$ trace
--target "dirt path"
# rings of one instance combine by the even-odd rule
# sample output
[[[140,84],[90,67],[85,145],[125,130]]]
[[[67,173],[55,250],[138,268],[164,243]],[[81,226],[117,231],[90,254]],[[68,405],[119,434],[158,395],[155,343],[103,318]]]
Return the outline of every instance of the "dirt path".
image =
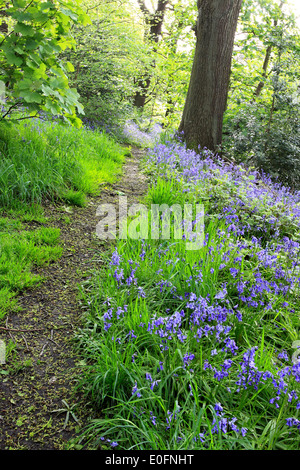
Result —
[[[80,372],[80,358],[75,355],[72,344],[75,331],[80,325],[82,313],[78,299],[78,286],[101,261],[101,253],[110,245],[96,236],[96,208],[102,203],[118,203],[118,197],[121,192],[128,197],[128,204],[137,200],[146,192],[147,182],[139,167],[143,151],[138,149],[132,149],[133,156],[127,159],[124,166],[122,179],[116,184],[105,187],[99,197],[90,198],[88,206],[84,208],[73,208],[69,214],[63,206],[45,208],[48,219],[47,226],[60,228],[64,252],[60,260],[47,267],[36,271],[47,279],[37,288],[26,292],[18,299],[23,311],[11,312],[5,324],[0,324],[0,336],[11,350],[6,365],[2,367],[0,378],[0,450],[61,450],[66,448],[66,444],[88,418],[88,413],[80,399],[74,392],[76,378]],[[69,224],[63,219],[69,216]]]

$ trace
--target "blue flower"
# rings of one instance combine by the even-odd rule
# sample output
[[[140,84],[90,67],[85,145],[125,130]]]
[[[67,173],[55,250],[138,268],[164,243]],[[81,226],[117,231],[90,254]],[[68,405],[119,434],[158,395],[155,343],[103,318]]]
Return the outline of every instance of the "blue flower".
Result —
[[[227,295],[227,291],[226,287],[220,291],[215,295],[215,299],[219,300],[223,300],[226,296]]]
[[[133,388],[132,389],[132,395],[136,394],[136,396],[140,398],[142,396],[138,389],[137,384],[137,383],[135,380],[135,384]]]
[[[186,367],[195,357],[195,355],[193,354],[188,353],[184,355],[183,359],[184,367]]]
[[[117,249],[116,248],[114,252],[113,252],[111,260],[110,265],[119,266],[120,264],[121,258],[118,253]]]
[[[221,415],[219,414],[223,412],[223,408],[221,404],[218,402],[217,402],[214,407],[215,410],[217,415]]]
[[[157,425],[156,418],[157,420],[156,415],[155,417],[152,411],[150,411],[150,416],[152,424],[155,426]]]

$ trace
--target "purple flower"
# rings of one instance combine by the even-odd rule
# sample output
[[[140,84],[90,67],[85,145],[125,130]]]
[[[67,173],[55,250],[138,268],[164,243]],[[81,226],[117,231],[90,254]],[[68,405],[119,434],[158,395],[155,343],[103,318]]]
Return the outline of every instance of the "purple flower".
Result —
[[[297,427],[300,431],[300,420],[299,420],[295,418],[286,418],[286,425],[290,427],[293,426],[297,426]]]
[[[120,264],[121,258],[118,253],[117,249],[116,248],[112,255],[110,265],[119,266]]]
[[[239,271],[238,269],[234,268],[230,268],[230,272],[233,277],[235,278]]]
[[[142,287],[138,287],[138,297],[145,298],[146,296],[145,292]]]
[[[122,281],[123,278],[124,280],[124,272],[122,268],[119,272],[117,269],[116,269],[113,276],[114,276],[114,278],[118,281],[116,282],[120,285]]]
[[[226,287],[220,291],[215,295],[215,299],[219,300],[223,300],[226,296],[227,295],[227,291]]]
[[[186,354],[185,354],[183,358],[184,366],[184,367],[188,366],[191,361],[195,358],[195,355],[193,354],[188,353]]]
[[[214,408],[216,412],[217,415],[221,415],[219,414],[223,412],[223,408],[221,404],[219,402],[215,404]]]
[[[137,382],[135,382],[135,384],[133,388],[132,389],[132,395],[136,394],[136,396],[140,398],[142,396],[138,389],[137,384]]]
[[[280,359],[282,359],[286,361],[289,361],[289,358],[287,353],[284,349],[283,351],[279,353],[277,357]]]
[[[216,433],[218,434],[220,430],[223,433],[227,433],[228,422],[227,418],[222,417],[219,421],[216,421],[214,418],[212,424],[214,425],[211,430],[212,434]]]
[[[152,424],[155,426],[157,425],[156,420],[157,419],[156,416],[155,417],[152,411],[150,411],[150,416]]]
[[[160,381],[161,380],[156,380],[152,382],[150,386],[151,390],[153,390],[155,386],[157,386]]]

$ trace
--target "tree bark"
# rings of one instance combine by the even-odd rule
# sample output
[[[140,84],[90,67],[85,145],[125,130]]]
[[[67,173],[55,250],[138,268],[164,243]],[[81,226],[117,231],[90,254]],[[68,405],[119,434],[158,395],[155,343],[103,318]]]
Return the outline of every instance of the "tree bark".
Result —
[[[263,80],[260,81],[254,93],[255,98],[259,96],[264,86],[264,81],[263,81],[267,76],[267,71],[269,63],[271,56],[272,49],[272,45],[269,45],[266,50],[266,53],[263,65],[263,75],[262,73]]]
[[[223,115],[226,107],[231,66],[232,54],[236,29],[241,6],[243,0],[197,0],[198,16],[196,28],[196,45],[194,59],[187,96],[179,129],[188,147],[197,150],[205,147],[215,152],[219,150],[222,142]]]
[[[5,20],[1,19],[4,17],[4,18],[8,17],[7,12],[5,9],[1,8],[0,13],[0,22],[1,20],[0,28],[0,32],[3,33],[7,33],[8,31],[8,26]],[[8,3],[5,4],[6,10],[8,7]]]
[[[138,108],[143,109],[144,108],[147,97],[149,87],[150,87],[151,78],[148,74],[143,77],[143,78],[136,81],[136,83],[139,89],[136,91],[133,102],[134,106]]]

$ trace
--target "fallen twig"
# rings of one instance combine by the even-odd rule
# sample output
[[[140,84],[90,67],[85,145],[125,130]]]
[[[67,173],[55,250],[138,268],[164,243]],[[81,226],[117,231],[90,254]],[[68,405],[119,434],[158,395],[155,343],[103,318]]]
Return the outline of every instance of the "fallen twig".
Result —
[[[44,345],[41,352],[40,351],[40,356],[42,356],[47,345],[48,345],[48,340]]]
[[[26,332],[39,331],[43,331],[43,329],[17,329],[4,327],[0,327],[0,331],[1,330],[9,332]]]
[[[24,335],[22,335],[22,337],[26,345],[26,350],[29,351],[31,350],[29,349],[28,344]]]

